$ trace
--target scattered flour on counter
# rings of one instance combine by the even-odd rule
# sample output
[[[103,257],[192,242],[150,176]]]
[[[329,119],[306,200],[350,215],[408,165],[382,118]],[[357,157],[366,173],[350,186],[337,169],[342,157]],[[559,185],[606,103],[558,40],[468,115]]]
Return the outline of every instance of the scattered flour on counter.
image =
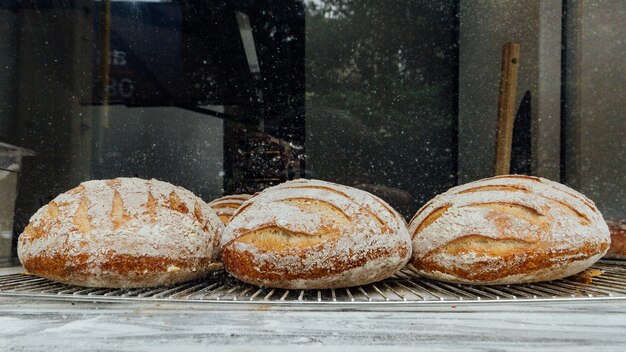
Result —
[[[0,337],[19,333],[29,331],[32,327],[32,322],[28,320],[12,317],[0,316]]]
[[[132,324],[122,324],[103,321],[104,317],[100,316],[97,316],[92,318],[80,320],[75,320],[60,326],[46,329],[40,332],[43,334],[54,334],[83,333],[91,335],[96,334],[100,335],[103,337],[126,336],[153,334],[157,332],[157,329],[149,328],[144,326],[140,326]]]

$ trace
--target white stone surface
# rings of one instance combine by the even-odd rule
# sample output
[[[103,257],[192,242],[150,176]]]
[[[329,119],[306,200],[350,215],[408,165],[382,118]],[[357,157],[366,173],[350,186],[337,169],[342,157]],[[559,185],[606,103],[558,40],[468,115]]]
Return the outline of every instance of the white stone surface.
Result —
[[[0,351],[216,351],[334,351],[388,351],[476,351],[480,350],[537,351],[623,351],[626,343],[626,300],[588,301],[553,303],[522,302],[505,304],[490,303],[433,305],[399,311],[389,310],[370,311],[286,310],[273,309],[268,305],[256,305],[247,309],[232,310],[233,306],[215,304],[157,303],[103,303],[27,300],[23,298],[0,296]],[[20,268],[0,268],[0,275],[19,272]]]
[[[6,351],[197,351],[204,350],[255,351],[312,351],[324,346],[324,351],[357,350],[361,351],[388,350],[389,346],[396,350],[479,350],[552,351],[556,350],[585,351],[590,349],[622,351],[626,338],[626,301],[615,301],[557,304],[487,304],[428,307],[422,311],[394,312],[264,311],[219,310],[207,305],[169,304],[117,304],[26,301],[13,298],[0,298],[0,345]]]

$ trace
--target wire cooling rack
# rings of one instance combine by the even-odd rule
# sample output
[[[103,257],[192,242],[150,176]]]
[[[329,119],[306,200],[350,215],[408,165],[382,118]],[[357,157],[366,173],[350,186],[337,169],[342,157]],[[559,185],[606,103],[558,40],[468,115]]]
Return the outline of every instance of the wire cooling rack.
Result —
[[[136,289],[115,289],[91,288],[62,284],[27,274],[16,274],[0,276],[0,297],[19,297],[28,299],[103,302],[139,302],[143,301],[164,302],[209,303],[230,307],[245,308],[260,304],[293,308],[302,307],[343,307],[347,309],[362,309],[386,306],[413,308],[425,305],[442,304],[505,302],[524,302],[626,299],[626,262],[600,260],[592,268],[602,271],[601,275],[588,279],[575,276],[549,282],[515,285],[477,286],[446,283],[432,280],[422,277],[410,267],[405,268],[390,278],[373,284],[348,288],[317,290],[287,290],[253,286],[239,281],[222,271],[217,272],[201,281],[194,281],[174,286]]]

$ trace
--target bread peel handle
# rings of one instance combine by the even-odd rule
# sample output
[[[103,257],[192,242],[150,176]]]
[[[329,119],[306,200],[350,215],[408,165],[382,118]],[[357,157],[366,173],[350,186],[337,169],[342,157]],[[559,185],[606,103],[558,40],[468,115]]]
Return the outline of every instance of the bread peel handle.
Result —
[[[501,78],[500,82],[497,123],[494,168],[494,175],[503,175],[510,173],[510,166],[514,117],[514,111],[520,51],[520,44],[513,42],[508,42],[503,46],[502,55]]]

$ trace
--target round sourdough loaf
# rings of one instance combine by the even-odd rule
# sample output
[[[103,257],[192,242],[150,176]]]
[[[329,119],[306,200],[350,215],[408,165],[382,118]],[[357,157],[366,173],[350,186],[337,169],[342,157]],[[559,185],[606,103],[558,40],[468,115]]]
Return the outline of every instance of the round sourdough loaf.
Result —
[[[431,200],[419,210],[410,223],[410,229],[413,239],[413,255],[411,263],[422,275],[439,280],[471,284],[503,284],[536,282],[556,279],[572,275],[584,270],[602,257],[609,247],[610,239],[607,226],[593,202],[581,194],[563,185],[542,178],[516,175],[507,175],[480,180],[453,188]]]
[[[18,253],[21,263],[28,272],[45,278],[70,284],[95,287],[146,287],[172,284],[198,278],[220,267],[216,262],[220,237],[223,230],[223,225],[213,210],[204,202],[189,191],[165,182],[132,178],[119,178],[111,180],[95,180],[82,183],[77,187],[58,196],[34,214],[18,241]]]
[[[257,285],[293,289],[331,288],[361,285],[384,279],[403,267],[411,256],[411,241],[406,224],[399,214],[383,201],[364,191],[323,181],[300,179],[266,189],[246,202],[237,211],[225,230],[222,239],[222,260],[227,271],[243,281]]]
[[[236,195],[228,195],[214,200],[209,203],[209,205],[217,214],[221,220],[224,224],[228,224],[230,221],[234,213],[244,202],[252,197],[251,195],[247,194],[238,194]]]
[[[626,220],[606,220],[609,230],[611,238],[611,244],[609,249],[604,258],[613,259],[626,260]]]

